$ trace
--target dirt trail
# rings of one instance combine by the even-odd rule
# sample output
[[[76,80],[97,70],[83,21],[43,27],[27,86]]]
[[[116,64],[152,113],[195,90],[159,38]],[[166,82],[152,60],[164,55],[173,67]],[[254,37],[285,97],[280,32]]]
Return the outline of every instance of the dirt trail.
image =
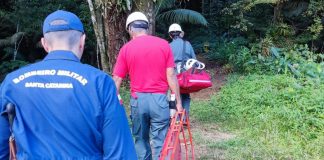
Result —
[[[235,137],[235,135],[230,133],[222,132],[217,124],[204,124],[191,120],[192,122],[192,128],[191,130],[193,134],[195,154],[195,158],[198,160],[225,160],[225,150],[219,149],[214,145],[218,142],[225,141],[231,139]]]
[[[191,119],[191,124],[192,128],[191,130],[193,134],[195,150],[195,159],[214,160],[221,160],[225,159],[224,154],[225,151],[210,146],[218,142],[228,140],[235,137],[235,135],[228,133],[222,132],[217,124],[204,124],[194,119]],[[196,93],[191,94],[192,100],[208,100],[219,91],[226,82],[227,75],[223,73],[221,67],[212,64],[206,65],[212,67],[206,69],[210,72],[212,76],[213,86],[209,88]]]
[[[216,66],[215,68],[209,68],[207,69],[211,75],[212,76],[213,86],[210,88],[205,89],[201,91],[194,93],[191,94],[191,98],[194,100],[209,100],[211,96],[217,93],[226,82],[226,79],[227,75],[223,73],[223,72],[220,66]]]

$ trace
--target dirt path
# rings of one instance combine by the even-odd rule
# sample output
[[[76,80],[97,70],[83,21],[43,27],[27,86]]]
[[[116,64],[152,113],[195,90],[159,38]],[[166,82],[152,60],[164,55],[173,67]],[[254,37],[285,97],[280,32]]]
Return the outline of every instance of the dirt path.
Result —
[[[210,88],[205,89],[199,92],[193,93],[191,94],[191,98],[194,100],[209,100],[211,96],[217,93],[226,82],[226,79],[227,75],[223,73],[223,72],[220,66],[214,66],[216,67],[207,69],[211,75],[212,76],[213,86]]]
[[[228,140],[235,137],[235,135],[228,133],[220,131],[219,125],[215,124],[203,124],[192,120],[192,128],[191,130],[193,134],[195,154],[195,158],[199,160],[225,160],[225,150],[220,149],[215,145],[219,142]]]
[[[191,119],[191,124],[192,128],[191,130],[193,134],[195,150],[195,159],[214,160],[221,160],[225,159],[224,154],[225,151],[212,146],[217,143],[223,141],[228,140],[235,137],[235,135],[228,133],[222,132],[217,124],[204,124],[194,119]],[[208,69],[212,75],[213,85],[212,87],[201,91],[196,93],[191,94],[192,100],[208,100],[219,91],[226,82],[227,75],[222,72],[221,67],[217,66]]]

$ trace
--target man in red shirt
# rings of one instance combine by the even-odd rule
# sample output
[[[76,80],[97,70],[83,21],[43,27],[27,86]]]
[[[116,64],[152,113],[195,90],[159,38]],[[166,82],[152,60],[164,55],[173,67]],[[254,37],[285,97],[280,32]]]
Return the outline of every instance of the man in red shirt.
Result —
[[[160,38],[148,35],[148,20],[144,14],[140,12],[134,12],[127,17],[126,28],[130,35],[132,40],[123,46],[120,51],[117,60],[113,73],[113,78],[116,84],[118,90],[119,90],[122,80],[128,73],[130,78],[131,96],[130,104],[131,106],[131,113],[133,125],[132,128],[135,139],[135,146],[138,158],[141,160],[146,160],[151,159],[158,160],[165,138],[169,125],[170,112],[169,111],[169,106],[166,94],[169,88],[176,94],[176,106],[178,110],[182,110],[181,100],[179,92],[179,88],[174,69],[175,65],[171,49],[167,41]],[[152,147],[150,147],[150,139],[152,143]]]

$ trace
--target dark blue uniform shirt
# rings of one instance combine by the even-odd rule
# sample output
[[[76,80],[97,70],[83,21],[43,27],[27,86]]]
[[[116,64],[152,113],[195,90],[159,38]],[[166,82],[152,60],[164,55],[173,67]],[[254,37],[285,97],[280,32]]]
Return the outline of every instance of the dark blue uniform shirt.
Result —
[[[123,159],[132,160],[137,159],[134,146],[125,112],[119,103],[114,82],[108,75],[93,67],[80,63],[79,59],[70,51],[53,51],[47,55],[43,61],[22,68],[8,75],[1,85],[0,106],[1,112],[5,112],[5,105],[12,102],[16,108],[16,117],[14,121],[13,129],[18,150],[17,155],[18,159],[108,159],[118,160]],[[9,130],[8,121],[4,116],[0,116],[0,159],[7,159],[8,155],[8,144]]]

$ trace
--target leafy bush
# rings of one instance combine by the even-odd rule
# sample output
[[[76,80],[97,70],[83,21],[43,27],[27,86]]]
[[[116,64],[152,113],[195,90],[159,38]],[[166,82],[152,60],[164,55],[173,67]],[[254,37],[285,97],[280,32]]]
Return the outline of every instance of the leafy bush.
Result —
[[[124,84],[120,89],[119,93],[122,99],[124,107],[129,107],[130,95],[130,91],[129,86],[127,86]]]
[[[324,67],[323,54],[316,54],[313,52],[309,51],[309,49],[307,45],[296,45],[291,49],[287,50],[289,49],[283,50],[283,52],[284,58],[292,64],[291,70],[293,71],[295,70],[297,71],[293,72],[295,76],[304,77],[308,77],[322,79],[324,80]],[[321,63],[316,63],[319,62]]]
[[[219,62],[221,64],[227,64],[229,61],[230,56],[236,53],[237,49],[238,46],[236,45],[232,42],[219,42],[213,47],[212,47],[209,53],[208,55],[207,53],[207,58],[210,60],[215,60]]]
[[[312,81],[300,80],[284,75],[249,75],[247,76],[233,76],[229,78],[229,82],[220,92],[209,101],[203,102],[194,102],[191,113],[195,119],[209,123],[221,122],[225,128],[237,133],[237,138],[228,142],[219,142],[219,148],[228,150],[227,159],[324,159],[324,97],[323,95],[324,83],[315,83]],[[240,143],[232,143],[236,141]]]
[[[209,60],[216,61],[220,64],[224,65],[224,68],[230,68],[226,70],[229,70],[238,72],[253,73],[259,73],[257,74],[266,73],[275,74],[279,73],[283,74],[292,75],[299,78],[306,78],[304,77],[312,78],[320,80],[324,80],[324,54],[316,53],[310,50],[307,44],[301,45],[294,45],[291,47],[287,47],[282,49],[271,47],[273,44],[271,38],[266,38],[262,40],[258,43],[251,43],[249,47],[247,44],[247,40],[241,37],[230,40],[220,39],[215,43],[208,47],[211,47],[205,51],[207,52],[206,56]]]
[[[324,80],[324,63],[323,59],[324,55],[315,53],[310,51],[307,45],[295,45],[289,49],[288,48],[280,49],[271,47],[272,56],[268,57],[263,56],[259,53],[258,56],[252,56],[250,62],[254,63],[248,63],[245,67],[245,71],[252,72],[256,70],[260,70],[261,67],[265,71],[275,73],[280,73],[285,74],[292,75],[299,78],[303,78],[308,77],[317,79]]]
[[[246,45],[248,41],[245,38],[241,37],[236,37],[238,38],[230,39],[221,38],[216,41],[216,42],[209,46],[210,49],[207,51],[206,55],[207,59],[218,62],[221,64],[225,64],[230,63],[231,59],[235,59],[234,56],[241,53],[238,53],[241,51],[242,47],[242,46]]]

